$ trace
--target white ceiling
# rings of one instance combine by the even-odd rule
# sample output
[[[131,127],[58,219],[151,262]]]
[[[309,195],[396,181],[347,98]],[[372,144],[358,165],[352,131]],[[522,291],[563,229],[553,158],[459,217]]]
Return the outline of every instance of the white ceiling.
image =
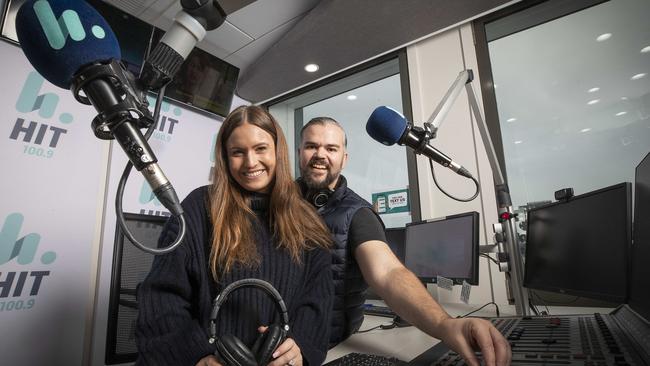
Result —
[[[229,1],[219,1],[228,14],[226,22],[216,30],[208,32],[205,38],[198,46],[202,49],[243,70],[274,44],[296,23],[320,1],[318,0],[283,0]],[[181,10],[180,1],[176,0],[103,0],[163,30],[169,29],[175,15]],[[245,4],[243,8],[237,9],[237,4]]]

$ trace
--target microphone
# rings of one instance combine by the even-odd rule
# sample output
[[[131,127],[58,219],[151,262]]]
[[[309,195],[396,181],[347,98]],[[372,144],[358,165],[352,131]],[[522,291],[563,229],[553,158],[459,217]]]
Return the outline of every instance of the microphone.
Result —
[[[410,147],[417,153],[423,155],[447,168],[451,169],[458,174],[469,178],[473,178],[470,172],[443,153],[429,144],[430,135],[428,131],[415,126],[406,120],[404,116],[390,107],[380,106],[375,109],[368,119],[366,126],[367,133],[375,140],[385,145],[390,146],[396,143]]]
[[[151,126],[153,121],[144,92],[131,73],[120,64],[121,54],[117,39],[109,25],[98,12],[84,1],[74,0],[28,0],[20,8],[16,17],[16,32],[23,51],[28,60],[42,76],[56,86],[71,90],[78,101],[85,104],[92,104],[99,113],[91,123],[97,138],[117,140],[136,169],[142,173],[161,203],[176,216],[183,214],[180,202],[173,187],[157,164],[157,159],[139,129]]]
[[[140,79],[144,84],[151,88],[157,89],[169,82],[177,72],[182,64],[196,44],[203,39],[207,31],[215,29],[222,25],[226,18],[225,12],[216,0],[181,0],[182,11],[177,14],[171,27],[165,34],[145,62]]]

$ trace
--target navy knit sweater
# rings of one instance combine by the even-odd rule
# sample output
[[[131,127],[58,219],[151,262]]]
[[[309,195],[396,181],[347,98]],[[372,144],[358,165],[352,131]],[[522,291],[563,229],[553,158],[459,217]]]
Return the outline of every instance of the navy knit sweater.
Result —
[[[216,283],[211,276],[208,259],[212,237],[207,203],[208,199],[207,186],[193,190],[183,202],[187,224],[187,231],[185,241],[173,252],[157,257],[147,278],[138,288],[139,313],[137,322],[136,333],[139,358],[136,365],[156,365],[193,366],[202,358],[213,353],[215,349],[208,341],[210,313],[215,296],[230,283],[245,278],[258,278],[270,282],[279,292],[287,305],[291,330],[289,335],[299,345],[306,365],[321,365],[326,356],[333,297],[333,284],[330,271],[331,259],[329,251],[318,249],[303,252],[301,265],[294,263],[287,251],[276,246],[269,231],[268,214],[265,210],[257,211],[257,222],[253,223],[257,239],[256,245],[261,261],[260,266],[250,267],[236,265]],[[251,347],[258,335],[257,326],[282,322],[274,300],[264,290],[248,287],[233,291],[220,309],[217,319],[217,335],[232,334]],[[161,236],[161,245],[167,245],[175,239],[178,227],[174,220],[169,220]]]

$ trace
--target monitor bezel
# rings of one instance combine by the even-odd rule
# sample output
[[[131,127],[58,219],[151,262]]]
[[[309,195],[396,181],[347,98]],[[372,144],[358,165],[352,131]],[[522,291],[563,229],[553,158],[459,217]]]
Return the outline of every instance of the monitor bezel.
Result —
[[[402,227],[397,227],[387,228],[384,230],[385,234],[386,243],[389,247],[393,253],[400,261],[400,262],[404,263],[405,259],[406,236],[406,226]],[[389,242],[388,237],[388,233],[391,232],[398,232],[401,231],[404,239],[403,240],[401,244],[402,246],[402,251],[404,255],[404,258],[400,258],[394,251],[392,245],[393,244]]]
[[[640,193],[641,184],[650,186],[650,181],[641,182],[641,179],[650,175],[650,152],[639,162],[635,169],[634,193],[633,232],[632,231],[633,245],[631,251],[629,277],[628,295],[627,304],[636,312],[650,322],[650,307],[647,307],[647,302],[641,301],[648,299],[634,296],[648,289],[643,285],[650,282],[647,278],[637,277],[640,273],[635,271],[635,264],[647,265],[639,254],[649,253],[650,242],[642,242],[642,238],[648,240],[650,237],[647,226],[642,227],[643,221],[640,217],[641,214],[650,214],[649,203],[644,201],[644,210],[640,213],[640,207],[642,203]],[[641,177],[640,169],[646,169],[642,172],[646,175]],[[634,283],[635,280],[644,282],[638,283]],[[650,187],[645,192],[650,191]]]
[[[408,237],[409,227],[417,225],[429,224],[436,222],[457,219],[457,218],[472,217],[472,242],[471,275],[469,278],[459,277],[450,277],[442,276],[453,281],[454,285],[462,285],[464,280],[471,285],[479,285],[479,213],[475,211],[468,212],[452,215],[431,219],[419,221],[406,224],[405,231],[405,256],[404,261],[405,267],[408,256]],[[428,283],[437,284],[437,277],[418,276],[414,273],[418,279],[424,283]]]
[[[626,230],[625,247],[624,257],[627,264],[625,272],[625,281],[624,295],[622,296],[599,292],[587,291],[581,289],[565,288],[557,286],[548,286],[530,283],[531,277],[528,260],[524,260],[524,274],[523,287],[536,290],[540,290],[583,297],[622,303],[626,303],[629,293],[630,263],[630,257],[632,241],[632,184],[628,182],[623,182],[579,195],[573,197],[567,200],[558,201],[531,209],[527,212],[527,219],[526,217],[527,228],[526,232],[530,233],[530,215],[537,211],[572,202],[600,194],[607,191],[624,188],[628,205],[626,212],[626,221],[628,229]],[[528,256],[529,244],[527,239],[526,246],[526,256]]]

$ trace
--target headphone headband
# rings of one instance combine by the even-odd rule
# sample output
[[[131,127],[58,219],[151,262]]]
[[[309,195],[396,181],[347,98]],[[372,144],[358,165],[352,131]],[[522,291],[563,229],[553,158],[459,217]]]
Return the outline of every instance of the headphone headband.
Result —
[[[274,298],[279,308],[283,322],[282,326],[287,332],[289,329],[289,321],[287,308],[279,292],[268,282],[260,279],[250,278],[236,281],[232,283],[222,290],[213,301],[213,307],[210,318],[210,335],[209,342],[212,343],[216,340],[216,321],[219,310],[228,297],[231,292],[243,287],[256,287],[261,289]]]

